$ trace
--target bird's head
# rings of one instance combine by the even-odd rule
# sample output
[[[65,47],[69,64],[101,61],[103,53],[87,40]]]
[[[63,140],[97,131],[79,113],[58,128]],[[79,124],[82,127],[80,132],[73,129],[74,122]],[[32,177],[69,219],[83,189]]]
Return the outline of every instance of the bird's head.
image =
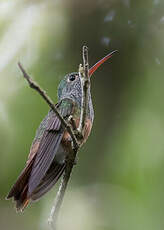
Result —
[[[65,98],[68,98],[78,102],[81,104],[82,89],[81,88],[81,81],[78,72],[72,72],[74,73],[67,74],[61,81],[58,88],[58,97],[59,101],[60,101]],[[89,69],[89,77],[91,77],[93,73],[97,70],[99,66],[105,62],[107,60],[112,57],[112,55],[117,51],[114,51],[109,54],[96,63],[94,66]]]

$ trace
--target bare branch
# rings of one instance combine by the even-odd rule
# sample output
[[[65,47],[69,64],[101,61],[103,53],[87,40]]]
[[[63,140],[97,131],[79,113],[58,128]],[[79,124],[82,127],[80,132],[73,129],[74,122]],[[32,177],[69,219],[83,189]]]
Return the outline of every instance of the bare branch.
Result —
[[[79,145],[76,137],[72,129],[72,128],[66,120],[64,120],[64,119],[59,112],[55,106],[52,100],[51,99],[46,93],[37,83],[33,81],[31,77],[28,75],[23,67],[19,61],[18,65],[23,74],[24,78],[26,79],[29,84],[29,86],[37,91],[43,98],[51,108],[56,114],[57,116],[60,120],[63,126],[66,127],[66,128],[70,135],[73,141],[73,147],[76,149],[80,148],[79,147]]]
[[[66,168],[64,172],[64,174],[55,199],[54,204],[52,207],[50,215],[48,219],[48,222],[52,229],[55,230],[56,230],[57,226],[57,221],[60,209],[63,201],[67,186],[73,168],[74,162],[74,160],[76,156],[77,152],[73,153],[75,154],[71,154],[73,159],[72,160],[69,155],[69,158],[67,160]]]
[[[67,186],[75,161],[79,148],[75,149],[68,155],[67,160],[66,167],[63,178],[60,185],[59,189],[52,208],[48,222],[53,230],[57,230],[56,229],[57,220],[59,213],[63,200],[64,196]],[[77,132],[77,137],[81,138],[82,135],[83,137],[83,131],[87,114],[88,102],[88,98],[90,82],[89,75],[88,53],[88,48],[85,46],[83,46],[83,68],[80,64],[79,69],[79,73],[82,85],[82,107],[80,119],[80,123],[79,127],[74,131]],[[72,126],[74,126],[73,123]]]
[[[81,105],[82,103],[81,109],[80,120],[78,130],[83,136],[84,132],[84,130],[87,113],[88,107],[88,99],[90,87],[89,69],[88,56],[88,47],[84,46],[83,47],[83,68],[80,64],[79,69],[79,73],[81,81],[82,89],[82,98]]]

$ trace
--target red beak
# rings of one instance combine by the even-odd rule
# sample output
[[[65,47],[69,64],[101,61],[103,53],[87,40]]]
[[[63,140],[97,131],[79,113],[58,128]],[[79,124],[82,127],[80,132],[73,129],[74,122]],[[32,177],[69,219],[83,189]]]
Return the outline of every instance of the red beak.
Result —
[[[113,51],[97,62],[94,66],[89,69],[89,76],[91,77],[93,73],[97,70],[99,66],[105,62],[107,60],[112,57],[112,55],[116,52],[118,51],[116,50],[114,51]]]

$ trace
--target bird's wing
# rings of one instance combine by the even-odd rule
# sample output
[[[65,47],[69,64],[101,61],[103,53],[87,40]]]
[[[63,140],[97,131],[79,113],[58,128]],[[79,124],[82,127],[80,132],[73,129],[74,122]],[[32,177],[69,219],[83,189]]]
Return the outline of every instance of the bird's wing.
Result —
[[[62,174],[66,166],[66,164],[65,163],[61,164],[57,163],[58,162],[53,161],[45,176],[43,178],[40,183],[37,187],[33,192],[30,197],[33,200],[37,200],[41,198],[41,196],[42,196],[50,190],[56,183]]]
[[[43,178],[51,165],[61,142],[63,136],[64,130],[62,126],[60,121],[54,112],[52,112],[42,136],[40,140],[39,146],[35,155],[35,159],[33,164],[31,173],[28,184],[28,195],[29,197],[32,193],[40,183]],[[72,100],[68,99],[64,99],[58,106],[58,109],[63,117],[65,118],[70,115],[71,115],[73,110],[74,104]],[[31,154],[28,159],[33,158]]]

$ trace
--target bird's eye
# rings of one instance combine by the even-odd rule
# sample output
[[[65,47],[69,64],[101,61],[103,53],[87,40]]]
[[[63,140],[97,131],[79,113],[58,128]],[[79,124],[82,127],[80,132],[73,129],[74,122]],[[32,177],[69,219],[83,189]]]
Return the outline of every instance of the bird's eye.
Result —
[[[70,75],[68,79],[70,81],[74,81],[76,78],[76,76],[74,75]]]

